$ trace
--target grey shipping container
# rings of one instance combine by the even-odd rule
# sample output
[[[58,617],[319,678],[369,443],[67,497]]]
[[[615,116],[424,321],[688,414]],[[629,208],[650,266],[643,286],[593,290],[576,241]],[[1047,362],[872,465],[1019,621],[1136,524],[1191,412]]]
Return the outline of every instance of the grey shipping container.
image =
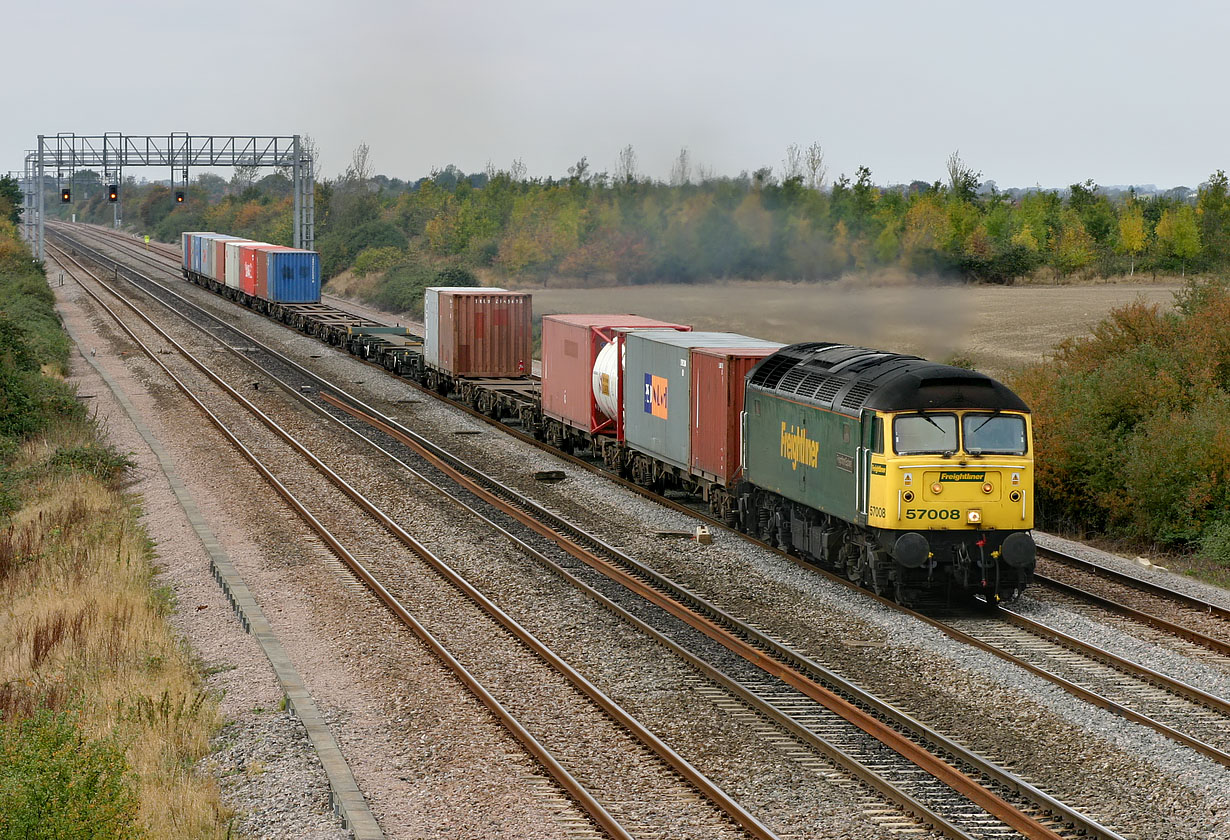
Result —
[[[649,330],[626,333],[623,380],[624,392],[624,438],[628,446],[690,472],[691,411],[692,399],[691,348],[755,347],[764,341],[739,334],[720,332],[686,332]]]

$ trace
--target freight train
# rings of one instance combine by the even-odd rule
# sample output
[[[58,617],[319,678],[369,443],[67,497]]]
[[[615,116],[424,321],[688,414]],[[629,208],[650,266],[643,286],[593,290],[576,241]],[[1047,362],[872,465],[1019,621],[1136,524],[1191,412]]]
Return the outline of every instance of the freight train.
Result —
[[[785,345],[731,333],[694,331],[687,325],[630,315],[572,314],[543,316],[541,380],[530,377],[531,298],[530,294],[490,288],[438,287],[426,290],[424,338],[319,304],[319,261],[315,254],[207,233],[184,233],[184,278],[523,429],[564,452],[589,452],[615,473],[661,493],[685,493],[704,499],[712,513],[730,525],[903,603],[946,602],[971,596],[990,604],[1019,597],[1033,575],[1033,446],[1030,410],[1008,387],[983,374],[910,356],[827,342]]]

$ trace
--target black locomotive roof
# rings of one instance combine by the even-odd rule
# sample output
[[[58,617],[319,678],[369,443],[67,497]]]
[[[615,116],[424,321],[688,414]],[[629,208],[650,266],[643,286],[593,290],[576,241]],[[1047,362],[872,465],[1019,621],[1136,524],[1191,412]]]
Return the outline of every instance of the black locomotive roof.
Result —
[[[828,409],[856,416],[864,408],[888,411],[967,409],[1030,411],[1024,402],[1003,384],[979,372],[932,362],[916,357],[827,342],[790,344],[758,363],[748,374],[748,387],[796,399]]]

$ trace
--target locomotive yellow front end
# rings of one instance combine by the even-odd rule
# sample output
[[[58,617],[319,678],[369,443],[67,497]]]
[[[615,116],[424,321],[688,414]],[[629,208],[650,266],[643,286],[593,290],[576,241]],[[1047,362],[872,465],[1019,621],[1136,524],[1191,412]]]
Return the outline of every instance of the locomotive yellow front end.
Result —
[[[1032,429],[1028,412],[997,410],[935,410],[879,414],[879,425],[889,431],[872,451],[868,488],[867,527],[880,530],[881,543],[891,543],[894,561],[918,584],[934,582],[936,569],[944,570],[954,588],[982,595],[988,602],[1013,597],[1023,590],[1032,574],[1036,554],[1031,534],[1034,513]]]

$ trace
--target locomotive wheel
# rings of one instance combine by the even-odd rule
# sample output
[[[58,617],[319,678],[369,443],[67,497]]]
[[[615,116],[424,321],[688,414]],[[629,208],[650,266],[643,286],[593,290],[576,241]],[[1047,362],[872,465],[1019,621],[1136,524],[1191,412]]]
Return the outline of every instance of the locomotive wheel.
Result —
[[[854,583],[863,584],[863,563],[864,553],[858,546],[848,542],[843,544],[840,555],[847,579]]]
[[[878,549],[869,541],[864,546],[864,559],[865,575],[867,579],[864,583],[868,586],[878,595],[884,598],[894,585],[890,578],[892,574],[892,563],[886,552]]]

